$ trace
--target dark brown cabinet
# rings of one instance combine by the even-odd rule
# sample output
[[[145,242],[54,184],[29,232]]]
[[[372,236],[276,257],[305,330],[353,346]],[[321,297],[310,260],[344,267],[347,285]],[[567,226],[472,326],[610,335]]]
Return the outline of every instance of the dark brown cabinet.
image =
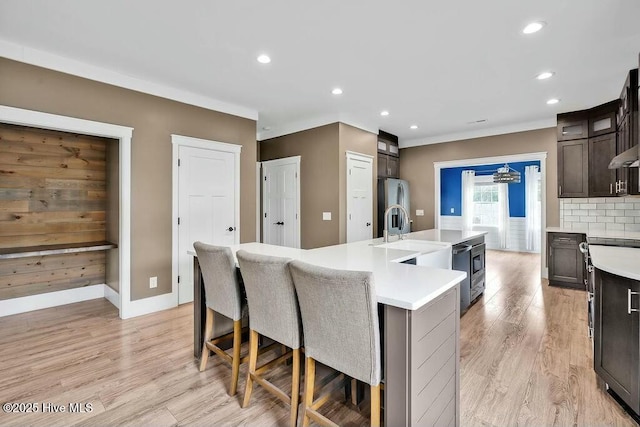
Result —
[[[596,372],[608,385],[637,415],[640,411],[640,318],[638,310],[639,304],[640,282],[611,274],[595,268],[594,343],[594,367]]]
[[[620,103],[619,99],[610,102],[594,108],[590,110],[589,121],[589,137],[593,137],[616,132],[617,127],[617,123],[616,119],[618,110]]]
[[[398,137],[385,131],[379,130],[378,139],[378,153],[385,154],[389,155],[393,157],[399,157],[399,141]]]
[[[384,154],[378,154],[378,178],[399,178],[399,158]]]
[[[608,169],[608,165],[610,161],[616,154],[616,132],[590,138],[588,141],[588,156],[589,160],[588,189],[589,196],[597,197],[616,196],[616,187],[617,177],[616,170]]]
[[[558,141],[558,197],[588,197],[589,193],[588,184],[588,169],[589,165],[588,160],[588,139],[579,139],[581,140]]]
[[[384,131],[380,130],[378,136],[378,178],[399,178],[399,141],[397,136]]]
[[[615,100],[588,110],[559,114],[557,118],[558,122],[558,196],[562,198],[585,197],[598,197],[623,195],[623,186],[620,180],[620,171],[608,169],[609,162],[620,152],[620,145],[617,141],[617,115],[619,110],[620,100]]]
[[[586,268],[583,256],[579,249],[579,244],[586,240],[584,234],[574,233],[548,233],[547,245],[549,285],[554,285],[581,289],[585,289]]]
[[[557,115],[557,141],[567,141],[587,138],[589,135],[589,111],[578,111],[574,112],[561,114]]]
[[[617,154],[621,153],[637,145],[638,143],[638,127],[640,127],[638,109],[638,70],[635,69],[630,71],[622,91],[617,115],[618,131],[618,135]],[[619,195],[636,195],[640,194],[638,178],[638,168],[621,168],[617,170],[617,183],[616,187]]]

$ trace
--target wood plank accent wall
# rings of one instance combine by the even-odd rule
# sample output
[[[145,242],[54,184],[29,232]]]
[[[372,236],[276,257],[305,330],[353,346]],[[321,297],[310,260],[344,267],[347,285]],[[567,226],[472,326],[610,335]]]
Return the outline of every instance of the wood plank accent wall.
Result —
[[[5,124],[0,124],[0,248],[14,248],[100,241],[106,240],[106,149],[111,140],[97,137]],[[85,253],[7,260],[0,260],[0,299],[36,294],[105,282],[105,253]]]
[[[105,283],[105,251],[100,251],[67,254],[0,260],[0,300],[39,294],[92,285]]]

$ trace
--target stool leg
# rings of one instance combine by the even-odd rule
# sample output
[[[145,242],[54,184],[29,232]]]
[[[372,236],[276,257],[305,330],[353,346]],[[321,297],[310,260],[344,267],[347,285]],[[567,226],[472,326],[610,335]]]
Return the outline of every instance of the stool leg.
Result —
[[[207,342],[211,340],[213,332],[214,313],[213,310],[207,307],[206,312],[205,329],[203,343],[203,347],[201,356],[201,360],[199,368],[199,371],[204,371],[206,367],[210,352],[206,345]]]
[[[296,427],[297,423],[299,401],[300,383],[300,347],[292,350],[293,354],[292,377],[291,404],[291,410],[290,423],[291,427]]]
[[[303,427],[309,427],[310,418],[307,414],[307,408],[312,406],[313,402],[314,387],[315,377],[315,360],[310,357],[305,357],[306,362],[305,371],[305,389],[304,393],[303,414]]]
[[[239,374],[240,360],[240,351],[242,334],[241,330],[242,326],[241,324],[241,320],[236,320],[238,321],[234,321],[233,327],[234,331],[233,342],[232,372],[231,385],[229,395],[234,396],[237,391],[237,386]]]
[[[358,404],[358,384],[356,379],[352,378],[351,381],[351,403],[355,406],[359,405]]]
[[[380,427],[380,414],[381,410],[380,399],[380,383],[376,386],[370,386],[371,396],[371,427]]]
[[[255,372],[256,367],[257,363],[258,349],[258,345],[259,337],[257,332],[253,330],[250,330],[249,343],[250,341],[249,359],[249,363],[246,383],[245,388],[244,400],[242,406],[244,408],[248,406],[252,392],[253,382],[252,376]]]

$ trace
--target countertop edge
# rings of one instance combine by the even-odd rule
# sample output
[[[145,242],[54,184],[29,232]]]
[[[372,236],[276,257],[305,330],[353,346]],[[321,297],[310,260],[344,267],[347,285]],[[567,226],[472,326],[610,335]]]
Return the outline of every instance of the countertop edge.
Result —
[[[634,280],[640,280],[640,266],[634,266],[637,271],[629,270],[629,267],[622,265],[625,259],[619,255],[630,255],[635,260],[640,259],[640,249],[636,248],[593,245],[589,246],[592,263],[597,269],[619,276]],[[607,257],[610,257],[613,261],[607,262]]]

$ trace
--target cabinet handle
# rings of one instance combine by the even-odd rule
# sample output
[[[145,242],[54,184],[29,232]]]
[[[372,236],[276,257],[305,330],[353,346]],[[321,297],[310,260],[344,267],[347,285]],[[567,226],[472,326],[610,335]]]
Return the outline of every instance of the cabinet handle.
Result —
[[[562,195],[562,187],[563,186],[559,185],[559,195]]]
[[[640,311],[639,309],[633,309],[632,307],[631,296],[634,295],[639,295],[640,293],[631,291],[631,289],[628,289],[628,311],[627,309],[628,314],[631,314],[632,312],[636,312]]]
[[[610,183],[610,194],[613,194],[613,185],[614,184]]]

